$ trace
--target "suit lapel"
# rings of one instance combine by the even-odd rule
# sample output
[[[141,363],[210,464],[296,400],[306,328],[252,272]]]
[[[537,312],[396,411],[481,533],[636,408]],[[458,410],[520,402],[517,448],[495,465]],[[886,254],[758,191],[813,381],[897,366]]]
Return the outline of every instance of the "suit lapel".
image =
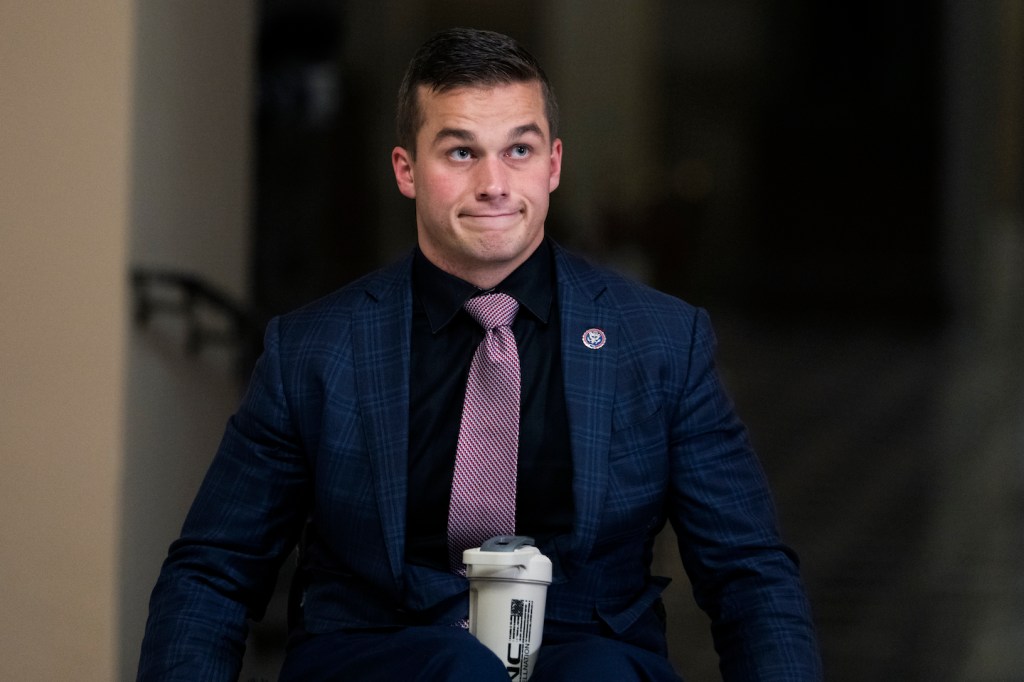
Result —
[[[586,559],[596,539],[608,483],[608,463],[617,358],[618,313],[601,298],[607,288],[595,269],[556,247],[559,302],[562,330],[562,364],[573,461],[574,531],[565,561],[569,566]],[[393,574],[397,580],[403,572],[406,523],[408,436],[409,372],[411,322],[410,258],[367,281],[367,301],[355,314],[352,327],[354,343],[356,383],[386,547]],[[607,343],[595,350],[584,344],[583,334],[592,329],[603,331]]]
[[[596,538],[607,488],[610,440],[617,357],[618,313],[602,299],[606,286],[593,268],[556,248],[559,286],[559,300],[562,330],[562,358],[566,405],[568,414],[574,475],[573,486],[575,505],[574,533],[569,552],[570,564],[586,560]],[[589,329],[603,332],[605,343],[599,348],[590,348],[582,338]]]
[[[397,579],[402,572],[406,523],[409,379],[409,367],[411,320],[410,258],[366,281],[367,302],[358,309],[352,324],[355,358],[355,370],[363,428],[367,444],[386,547],[393,574]]]

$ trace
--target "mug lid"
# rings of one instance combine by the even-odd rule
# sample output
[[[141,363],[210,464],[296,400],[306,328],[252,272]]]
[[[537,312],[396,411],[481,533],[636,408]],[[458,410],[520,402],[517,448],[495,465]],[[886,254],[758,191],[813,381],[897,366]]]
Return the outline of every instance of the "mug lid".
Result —
[[[522,536],[500,535],[491,538],[482,543],[480,550],[487,552],[513,552],[523,547],[530,546],[535,546],[534,538],[527,536]]]
[[[466,566],[468,578],[486,578],[535,581],[550,583],[552,579],[552,563],[533,543],[534,539],[526,536],[497,536],[485,541],[480,547],[464,550],[463,561]]]

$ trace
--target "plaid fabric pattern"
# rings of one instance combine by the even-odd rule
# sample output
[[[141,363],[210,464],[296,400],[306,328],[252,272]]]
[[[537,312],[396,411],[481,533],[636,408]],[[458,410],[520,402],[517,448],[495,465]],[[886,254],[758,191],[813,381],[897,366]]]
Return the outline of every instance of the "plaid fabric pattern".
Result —
[[[323,632],[346,628],[382,628],[422,622],[453,623],[466,614],[466,578],[405,563],[411,301],[410,257],[269,324],[263,356],[154,589],[140,667],[140,679],[212,680],[237,678],[246,636],[246,618],[259,617],[271,594],[278,568],[300,536],[304,537],[293,602],[308,631]],[[555,580],[548,592],[547,619],[629,638],[650,612],[666,582],[650,574],[652,540],[667,521],[673,525],[696,600],[708,613],[725,680],[815,681],[822,678],[815,634],[794,553],[780,540],[764,476],[714,367],[714,336],[705,311],[591,265],[555,247],[562,334],[561,360],[572,447],[574,519],[573,534],[541,548],[555,563]],[[607,342],[593,349],[581,340],[585,331],[600,330]]]

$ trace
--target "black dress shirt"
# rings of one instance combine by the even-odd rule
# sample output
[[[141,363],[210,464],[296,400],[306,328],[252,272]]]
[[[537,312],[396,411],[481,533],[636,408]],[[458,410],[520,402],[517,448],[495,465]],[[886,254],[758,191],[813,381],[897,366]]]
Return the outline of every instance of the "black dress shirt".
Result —
[[[476,287],[435,267],[417,248],[412,269],[413,299],[410,381],[409,483],[407,514],[406,561],[447,571],[447,518],[464,393],[472,357],[484,334],[481,326],[462,308],[467,299],[482,292]],[[493,290],[513,296],[521,305],[512,327],[519,351],[522,376],[516,511],[516,534],[533,536],[539,544],[571,531],[573,512],[571,453],[560,360],[560,319],[558,315],[553,252],[546,239],[530,258]]]

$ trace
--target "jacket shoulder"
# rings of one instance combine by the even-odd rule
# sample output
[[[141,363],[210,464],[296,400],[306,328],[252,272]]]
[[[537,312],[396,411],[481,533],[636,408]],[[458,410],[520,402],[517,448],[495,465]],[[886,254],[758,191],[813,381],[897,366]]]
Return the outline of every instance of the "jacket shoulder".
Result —
[[[404,301],[403,294],[409,290],[412,257],[410,253],[402,259],[366,274],[334,291],[292,311],[279,316],[272,322],[284,333],[288,330],[301,329],[336,324],[349,320],[367,307],[379,303],[399,305]]]
[[[571,286],[603,305],[611,305],[628,317],[647,316],[681,318],[690,322],[701,313],[701,309],[680,298],[664,292],[606,265],[596,263],[584,256],[556,246],[556,262],[566,286]]]

